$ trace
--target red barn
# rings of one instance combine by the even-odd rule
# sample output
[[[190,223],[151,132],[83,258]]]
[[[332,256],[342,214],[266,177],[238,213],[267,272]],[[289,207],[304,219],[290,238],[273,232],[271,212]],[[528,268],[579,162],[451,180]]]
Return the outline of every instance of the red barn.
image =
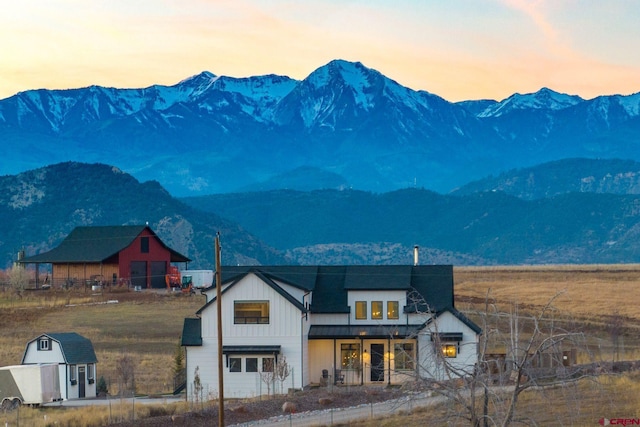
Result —
[[[77,227],[55,248],[48,252],[25,258],[18,262],[25,264],[32,263],[38,265],[44,263],[52,264],[52,275],[53,283],[70,284],[92,283],[98,281],[113,284],[125,282],[143,288],[166,288],[165,279],[170,263],[189,262],[190,259],[170,248],[160,240],[156,234],[146,225],[136,226],[113,226]]]

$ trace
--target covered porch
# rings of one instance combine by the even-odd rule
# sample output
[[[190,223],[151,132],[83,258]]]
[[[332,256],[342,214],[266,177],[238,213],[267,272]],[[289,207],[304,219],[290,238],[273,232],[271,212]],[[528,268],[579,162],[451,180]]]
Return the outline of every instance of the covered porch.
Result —
[[[393,325],[352,326],[332,325],[312,325],[309,332],[309,363],[310,381],[313,383],[341,385],[388,384],[399,384],[416,377],[418,354],[418,336],[419,326]]]

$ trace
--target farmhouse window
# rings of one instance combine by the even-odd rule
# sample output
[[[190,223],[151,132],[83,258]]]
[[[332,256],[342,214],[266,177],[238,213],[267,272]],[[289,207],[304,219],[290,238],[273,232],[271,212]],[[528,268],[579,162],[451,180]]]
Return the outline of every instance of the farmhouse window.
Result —
[[[43,338],[38,341],[38,350],[41,351],[47,351],[51,350],[51,340],[47,338]]]
[[[74,364],[70,365],[69,366],[69,374],[71,386],[77,384],[77,366]]]
[[[356,343],[351,343],[347,344],[341,344],[341,363],[342,369],[360,369],[360,362],[361,358],[360,349],[360,344]]]
[[[371,304],[371,318],[376,320],[380,320],[383,319],[383,305],[382,301],[372,301]]]
[[[274,371],[275,359],[273,358],[263,358],[262,361],[262,372],[272,372]]]
[[[394,349],[394,361],[396,370],[414,370],[414,345],[411,343],[402,343],[400,344],[395,344]]]
[[[246,372],[258,372],[258,359],[256,358],[246,358]]]
[[[232,372],[241,372],[241,358],[229,358],[229,371]]]
[[[149,253],[149,237],[141,237],[140,242],[140,252],[143,253]]]
[[[455,358],[457,357],[458,349],[456,344],[451,343],[447,343],[442,345],[442,352],[445,358]]]
[[[356,309],[356,311],[355,318],[360,320],[365,319],[367,319],[367,302],[365,301],[356,301],[355,305]]]
[[[269,301],[234,301],[234,324],[269,324]]]
[[[399,319],[399,305],[398,301],[388,301],[387,304],[387,319]]]

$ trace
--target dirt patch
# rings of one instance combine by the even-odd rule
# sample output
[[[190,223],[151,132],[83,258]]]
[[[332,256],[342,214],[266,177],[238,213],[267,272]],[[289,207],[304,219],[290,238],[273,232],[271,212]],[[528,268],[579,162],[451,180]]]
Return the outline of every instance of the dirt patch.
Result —
[[[357,386],[352,387],[316,388],[296,393],[286,396],[279,396],[259,399],[230,401],[225,403],[225,425],[230,426],[283,415],[283,404],[288,401],[294,404],[296,413],[350,407],[396,399],[403,396],[403,391],[395,387],[373,387]],[[124,427],[143,426],[149,427],[178,426],[218,426],[218,411],[217,406],[207,408],[201,411],[196,411],[178,415],[169,415],[137,420],[133,423],[121,423],[116,425]]]

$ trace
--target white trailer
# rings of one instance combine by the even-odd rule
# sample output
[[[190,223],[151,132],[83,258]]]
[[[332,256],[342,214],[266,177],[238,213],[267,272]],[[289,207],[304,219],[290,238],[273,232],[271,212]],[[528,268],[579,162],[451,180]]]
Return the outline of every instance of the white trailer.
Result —
[[[184,284],[185,277],[191,277],[191,281],[193,289],[201,289],[209,287],[213,285],[214,277],[214,270],[181,270],[181,276]]]
[[[35,364],[31,365],[17,365],[0,367],[0,400],[3,409],[11,409],[23,404],[36,406],[45,403],[62,400],[61,397],[59,377],[59,370],[57,364]]]

